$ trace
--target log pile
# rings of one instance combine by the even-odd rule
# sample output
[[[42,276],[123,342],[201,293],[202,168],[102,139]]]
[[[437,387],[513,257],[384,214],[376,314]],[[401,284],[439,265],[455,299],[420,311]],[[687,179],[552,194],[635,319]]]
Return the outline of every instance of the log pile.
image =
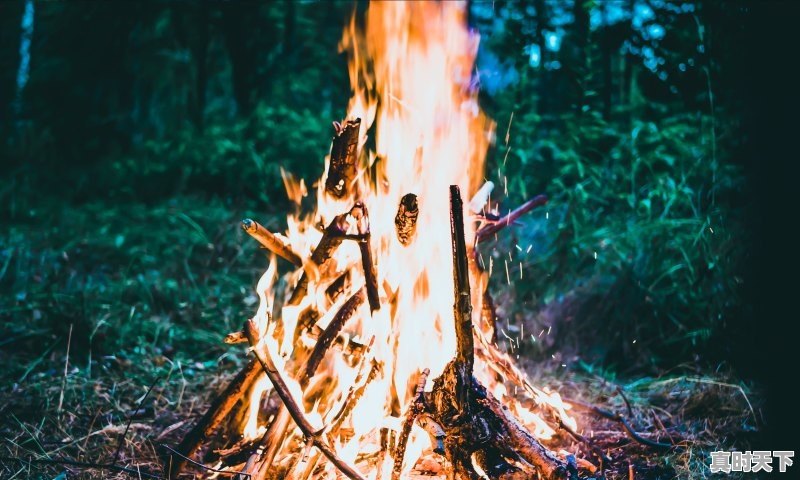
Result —
[[[385,286],[378,284],[368,209],[359,197],[358,139],[360,120],[337,123],[325,188],[327,195],[346,201],[355,199],[350,210],[333,218],[323,230],[321,238],[306,260],[286,241],[252,220],[245,220],[241,226],[265,248],[302,269],[285,305],[300,308],[311,293],[310,285],[325,285],[324,293],[330,305],[338,305],[332,316],[309,307],[299,314],[294,333],[295,342],[291,372],[279,366],[269,340],[253,319],[245,321],[242,330],[225,336],[226,344],[246,343],[253,358],[219,395],[168,460],[170,479],[222,470],[251,479],[288,478],[318,478],[326,462],[345,478],[360,479],[388,464],[392,480],[398,480],[415,459],[405,457],[407,444],[415,424],[427,433],[444,472],[452,479],[505,479],[541,478],[555,480],[578,478],[573,462],[560,458],[545,448],[473,374],[476,354],[486,362],[499,363],[493,368],[504,375],[517,372],[490,354],[493,346],[477,333],[473,324],[471,276],[483,275],[476,262],[475,245],[467,245],[463,202],[459,186],[450,186],[450,230],[452,247],[454,297],[453,322],[457,346],[455,356],[438,377],[429,382],[428,368],[417,374],[410,403],[401,406],[402,395],[394,393],[399,429],[383,428],[380,432],[380,449],[345,460],[336,447],[346,435],[353,411],[364,396],[367,388],[389,368],[370,354],[372,341],[346,339],[341,336],[347,324],[362,307],[374,315],[386,305],[381,305],[381,288],[386,294],[384,301],[393,301]],[[307,416],[308,406],[327,401],[317,392],[325,381],[319,369],[334,354],[335,344],[359,372],[327,425],[318,425]],[[258,414],[269,423],[259,438],[244,440],[237,429],[242,423],[256,382],[267,376],[273,391]],[[397,239],[405,248],[414,248],[420,201],[414,193],[401,197],[394,220]],[[315,280],[344,242],[356,242],[360,255],[359,276],[363,281],[353,285],[353,275],[348,269],[323,282]],[[544,202],[538,197],[501,220],[486,223],[476,234],[476,242],[487,240],[526,211]],[[495,317],[488,289],[476,292],[484,298],[483,322],[493,322]],[[277,454],[293,441],[297,444],[289,461],[278,461]],[[316,320],[324,315],[330,318],[324,328],[316,326]],[[304,343],[301,339],[315,338],[315,344]]]

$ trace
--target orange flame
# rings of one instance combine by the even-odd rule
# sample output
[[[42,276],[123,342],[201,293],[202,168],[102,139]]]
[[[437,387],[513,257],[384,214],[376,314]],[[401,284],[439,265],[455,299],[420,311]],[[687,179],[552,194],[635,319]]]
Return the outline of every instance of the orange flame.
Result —
[[[347,119],[361,118],[358,198],[335,199],[324,192],[330,158],[322,179],[317,184],[317,211],[305,217],[290,216],[286,237],[294,250],[307,259],[322,236],[316,225],[327,225],[335,216],[351,209],[353,200],[363,200],[370,213],[371,240],[382,308],[374,312],[362,305],[343,332],[352,341],[364,345],[373,338],[365,360],[351,363],[339,352],[326,356],[314,381],[305,390],[317,390],[313,406],[300,401],[304,394],[298,383],[292,382],[292,392],[311,420],[328,428],[354,385],[365,377],[364,370],[374,363],[381,365],[380,373],[368,385],[348,420],[349,433],[334,439],[334,446],[345,461],[355,462],[357,455],[377,451],[380,428],[400,429],[397,402],[403,412],[411,399],[410,385],[420,371],[429,367],[432,379],[437,377],[455,354],[456,342],[453,321],[453,290],[448,185],[458,185],[470,198],[484,181],[484,158],[494,135],[494,125],[479,108],[473,72],[479,37],[466,26],[466,5],[453,2],[406,2],[373,2],[368,9],[363,29],[352,19],[339,46],[350,55],[349,70],[352,90]],[[271,312],[276,268],[273,263],[257,286],[261,304],[254,318],[272,354],[287,373],[296,372],[302,367],[292,364],[297,345],[313,346],[314,340],[303,335],[296,341],[293,333],[303,311],[310,307],[323,314],[316,324],[323,329],[346,298],[331,303],[324,293],[329,282],[348,269],[351,274],[351,292],[365,284],[356,242],[344,242],[319,270],[309,265],[287,276],[286,285],[294,285],[304,270],[310,279],[308,296],[298,305],[284,305],[279,312]],[[495,360],[511,366],[510,358],[498,351],[476,328],[485,356],[476,358],[475,375],[540,438],[548,439],[555,431],[535,413],[522,406],[499,381]],[[417,195],[419,202],[416,236],[407,247],[397,240],[394,219],[401,198],[409,192]],[[428,435],[415,425],[407,448],[404,479],[422,453],[431,447]],[[525,390],[537,403],[550,405],[570,425],[575,425],[559,395],[528,386]],[[270,383],[261,382],[253,391],[245,435],[252,439],[264,430],[257,423],[257,406]],[[292,200],[299,204],[307,188],[284,172],[282,177]],[[518,369],[502,371],[508,381],[526,381]],[[374,479],[379,469],[388,474],[389,460],[365,473]],[[474,227],[467,221],[467,245],[473,244]],[[482,295],[473,294],[476,324]],[[374,132],[374,150],[366,151],[368,132]],[[283,449],[298,449],[298,442],[285,442]],[[473,279],[476,288],[484,279]]]

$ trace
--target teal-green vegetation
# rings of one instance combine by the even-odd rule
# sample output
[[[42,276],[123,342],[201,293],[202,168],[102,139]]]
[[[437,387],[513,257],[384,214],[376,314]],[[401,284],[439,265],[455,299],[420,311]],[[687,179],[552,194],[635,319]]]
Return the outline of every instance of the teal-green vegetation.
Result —
[[[13,441],[0,455],[22,457],[61,454],[97,460],[97,452],[115,448],[125,422],[154,379],[159,382],[148,402],[155,403],[162,438],[173,439],[189,425],[163,432],[198,413],[214,388],[245,355],[219,342],[256,308],[253,289],[267,258],[238,227],[238,220],[250,215],[274,230],[282,230],[288,208],[280,169],[313,183],[320,176],[332,133],[330,122],[344,117],[349,91],[345,59],[336,46],[354,5],[343,2],[20,2],[0,4],[0,177],[0,298],[3,435]],[[746,12],[719,2],[610,1],[471,2],[470,20],[482,37],[477,73],[484,109],[498,122],[485,177],[494,182],[501,213],[542,192],[551,200],[481,249],[485,258],[494,257],[492,279],[509,336],[523,328],[538,338],[524,341],[522,355],[532,362],[548,362],[544,374],[570,381],[578,374],[605,382],[625,381],[633,396],[666,370],[696,375],[733,368],[725,361],[745,313],[741,292],[748,239],[743,213],[749,204],[738,153],[747,136],[739,123],[736,36]],[[742,386],[677,380],[658,388],[673,388],[715,398],[707,407],[689,393],[696,416],[725,404],[732,413],[717,422],[729,445],[760,423]],[[129,432],[123,453],[127,461],[156,462],[151,430],[140,427]],[[701,471],[703,465],[683,452],[672,460],[677,471]],[[687,422],[668,423],[666,430],[677,436],[705,435]],[[713,437],[706,436],[698,448],[718,447]],[[539,332],[552,328],[554,339],[543,341]],[[585,398],[608,398],[602,387]]]

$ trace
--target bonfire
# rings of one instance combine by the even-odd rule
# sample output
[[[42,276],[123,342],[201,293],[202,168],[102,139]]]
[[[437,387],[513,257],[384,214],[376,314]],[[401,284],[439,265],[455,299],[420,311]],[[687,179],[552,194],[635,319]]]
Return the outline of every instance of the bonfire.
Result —
[[[494,136],[494,123],[481,112],[473,73],[479,38],[466,27],[466,5],[453,2],[379,2],[369,6],[363,25],[351,20],[339,47],[348,54],[352,95],[345,120],[334,123],[332,146],[321,178],[311,189],[317,203],[311,213],[300,208],[310,189],[284,171],[284,182],[290,198],[297,205],[284,234],[271,232],[254,220],[244,220],[242,228],[273,254],[269,265],[256,287],[260,302],[252,317],[225,342],[245,345],[251,358],[172,454],[168,467],[172,478],[188,473],[212,477],[238,475],[242,478],[339,478],[362,479],[453,478],[458,479],[579,478],[581,458],[549,449],[547,442],[560,428],[581,439],[573,408],[593,408],[563,400],[557,392],[534,386],[511,357],[496,345],[496,316],[479,243],[493,238],[522,214],[548,201],[541,195],[502,216],[490,200],[492,184],[484,178],[484,159]],[[294,270],[278,279],[278,265],[285,260]]]

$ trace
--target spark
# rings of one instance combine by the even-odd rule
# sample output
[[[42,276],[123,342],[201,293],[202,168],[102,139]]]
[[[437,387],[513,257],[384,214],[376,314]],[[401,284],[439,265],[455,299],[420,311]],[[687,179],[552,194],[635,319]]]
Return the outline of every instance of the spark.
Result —
[[[527,255],[532,249],[532,244],[530,244],[527,249],[526,252]]]

